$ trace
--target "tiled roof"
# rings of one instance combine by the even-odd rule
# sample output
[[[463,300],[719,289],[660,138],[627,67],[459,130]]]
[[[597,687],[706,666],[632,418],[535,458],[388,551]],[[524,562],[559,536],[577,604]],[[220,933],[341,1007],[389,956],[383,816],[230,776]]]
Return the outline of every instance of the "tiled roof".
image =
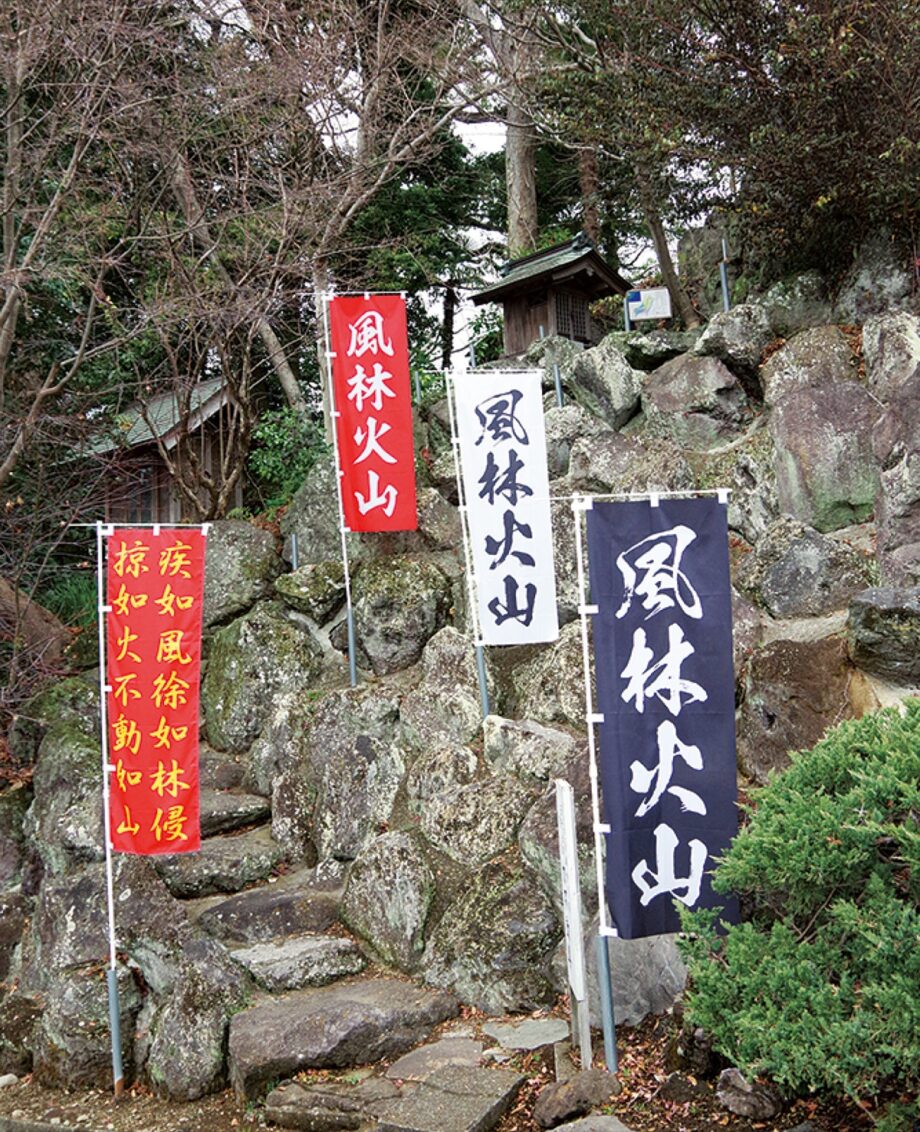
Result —
[[[100,454],[119,448],[126,449],[153,442],[157,438],[165,438],[180,423],[181,413],[176,392],[169,391],[153,397],[142,406],[137,402],[117,416],[105,433],[98,434],[89,444],[91,452]],[[218,395],[223,385],[223,378],[217,377],[196,385],[191,393],[190,406],[192,414],[200,412],[205,418],[217,410],[223,402]]]

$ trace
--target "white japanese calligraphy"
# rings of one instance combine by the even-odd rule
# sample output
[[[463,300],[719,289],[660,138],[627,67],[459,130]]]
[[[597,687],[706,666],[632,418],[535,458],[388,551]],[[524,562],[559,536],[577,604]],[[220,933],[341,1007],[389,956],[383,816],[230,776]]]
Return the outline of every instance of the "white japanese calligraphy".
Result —
[[[617,557],[616,564],[623,578],[625,592],[623,602],[615,616],[621,619],[628,611],[634,597],[639,599],[648,619],[664,610],[678,606],[687,616],[698,619],[704,616],[699,596],[680,567],[682,554],[697,535],[692,529],[683,525],[678,525],[670,530],[651,535],[632,546]]]
[[[643,714],[646,700],[656,696],[673,715],[679,715],[685,703],[708,700],[708,694],[701,685],[681,677],[680,671],[682,662],[695,652],[693,646],[686,640],[679,625],[670,625],[668,633],[668,649],[662,658],[656,662],[652,650],[648,647],[646,633],[640,628],[635,630],[630,658],[620,675],[627,678],[627,685],[622,694],[622,699],[628,703],[634,699],[636,711]]]
[[[396,458],[382,447],[379,442],[391,429],[390,424],[378,422],[374,416],[368,416],[367,421],[367,430],[360,426],[354,433],[354,440],[357,445],[364,445],[363,452],[353,460],[355,464],[360,463],[372,455],[377,455],[385,462],[391,464],[397,463]]]
[[[690,859],[690,876],[683,878],[677,878],[675,856],[679,843],[677,835],[663,822],[655,829],[656,857],[654,870],[644,858],[632,871],[632,880],[642,893],[640,903],[644,907],[661,894],[671,894],[689,907],[693,906],[699,898],[708,850],[704,843],[696,839],[689,841]]]
[[[392,485],[387,485],[381,492],[379,477],[372,469],[368,474],[368,494],[366,498],[362,492],[355,491],[354,495],[360,512],[363,515],[376,508],[381,507],[386,516],[390,517],[395,509],[398,497],[398,489]]]
[[[383,369],[380,363],[375,363],[372,374],[368,375],[361,364],[356,366],[356,373],[347,381],[350,388],[348,399],[354,401],[358,413],[363,411],[365,401],[369,401],[375,410],[380,411],[383,406],[383,397],[395,399],[396,394],[386,383],[392,379],[393,374]]]
[[[677,736],[675,725],[667,719],[657,728],[658,764],[650,769],[638,760],[631,762],[631,790],[644,795],[653,787],[635,813],[635,817],[642,817],[656,805],[666,792],[676,796],[681,802],[683,811],[705,815],[707,811],[704,801],[694,792],[671,783],[676,757],[680,757],[691,769],[702,770],[704,765],[699,747],[682,743]]]
[[[391,356],[395,355],[391,339],[386,339],[383,316],[379,311],[370,310],[361,315],[354,324],[349,324],[350,342],[347,352],[348,356],[361,357],[365,352],[382,353]]]

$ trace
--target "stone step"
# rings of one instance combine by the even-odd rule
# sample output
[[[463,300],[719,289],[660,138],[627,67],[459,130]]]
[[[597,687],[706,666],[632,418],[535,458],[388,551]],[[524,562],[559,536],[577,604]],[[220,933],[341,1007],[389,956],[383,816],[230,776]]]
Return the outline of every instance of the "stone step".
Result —
[[[318,934],[309,934],[256,944],[230,950],[232,958],[246,968],[258,983],[268,991],[279,992],[326,985],[344,977],[359,974],[367,966],[367,961],[357,944],[352,939]]]
[[[201,831],[204,838],[264,823],[270,819],[271,809],[269,800],[261,796],[239,792],[214,790],[202,788],[200,798]]]
[[[249,885],[267,879],[284,855],[282,849],[273,841],[268,826],[243,833],[219,836],[203,840],[200,851],[195,853],[175,854],[152,858],[158,872],[172,895],[179,897],[198,897],[220,892],[237,893]]]
[[[209,934],[227,943],[256,943],[309,933],[325,932],[338,920],[342,889],[341,878],[318,879],[313,869],[305,869],[272,880],[267,884],[224,899],[211,898],[188,902],[189,915]]]
[[[513,1102],[526,1077],[511,1070],[448,1066],[434,1072],[397,1103],[387,1107],[377,1126],[377,1132],[493,1132]]]
[[[423,1041],[435,1026],[458,1013],[458,1001],[447,992],[431,990],[394,977],[356,980],[311,990],[303,990],[264,1000],[232,1017],[229,1034],[229,1070],[231,1083],[240,1097],[251,1098],[259,1096],[270,1081],[281,1079],[310,1068],[340,1068],[368,1064],[399,1055]]]

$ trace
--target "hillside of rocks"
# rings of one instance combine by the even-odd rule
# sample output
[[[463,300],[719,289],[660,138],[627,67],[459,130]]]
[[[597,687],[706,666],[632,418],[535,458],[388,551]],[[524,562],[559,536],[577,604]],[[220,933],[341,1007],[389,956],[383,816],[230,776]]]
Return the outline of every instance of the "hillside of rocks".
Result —
[[[469,1005],[491,1014],[522,1013],[550,1005],[566,990],[552,779],[565,776],[578,792],[586,925],[596,915],[572,495],[729,487],[739,783],[745,790],[788,764],[789,751],[810,747],[830,725],[903,698],[920,685],[920,326],[909,300],[858,274],[833,303],[814,276],[788,281],[756,301],[713,316],[703,332],[615,332],[586,352],[559,338],[541,341],[524,362],[544,368],[561,635],[554,645],[486,650],[492,714],[483,720],[469,617],[447,405],[436,400],[417,414],[420,530],[406,535],[349,536],[360,683],[349,687],[339,533],[331,462],[317,464],[275,533],[240,520],[217,523],[208,537],[202,713],[203,849],[196,855],[116,859],[115,890],[123,1051],[127,1075],[174,1099],[193,1099],[231,1085],[252,1099],[304,1068],[349,1066],[399,1057]],[[16,719],[9,738],[13,758],[32,780],[0,793],[0,1073],[35,1073],[36,1080],[75,1088],[110,1085],[97,673],[88,668],[34,698]],[[673,1003],[685,976],[672,939],[610,941],[618,1022],[634,1022]],[[556,406],[552,366],[560,366],[565,404]]]

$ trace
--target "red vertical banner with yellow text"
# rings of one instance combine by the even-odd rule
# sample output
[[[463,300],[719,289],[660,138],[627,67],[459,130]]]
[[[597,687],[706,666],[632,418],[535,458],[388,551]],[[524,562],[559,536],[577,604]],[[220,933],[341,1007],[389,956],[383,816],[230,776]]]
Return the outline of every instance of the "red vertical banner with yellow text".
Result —
[[[418,523],[416,499],[413,430],[405,300],[398,294],[373,294],[366,296],[335,296],[329,303],[333,385],[344,516],[347,529],[360,532],[414,530]]]
[[[199,528],[116,528],[108,540],[106,649],[109,762],[113,767],[109,791],[112,849],[142,855],[185,852],[200,849],[198,731],[205,533]]]

